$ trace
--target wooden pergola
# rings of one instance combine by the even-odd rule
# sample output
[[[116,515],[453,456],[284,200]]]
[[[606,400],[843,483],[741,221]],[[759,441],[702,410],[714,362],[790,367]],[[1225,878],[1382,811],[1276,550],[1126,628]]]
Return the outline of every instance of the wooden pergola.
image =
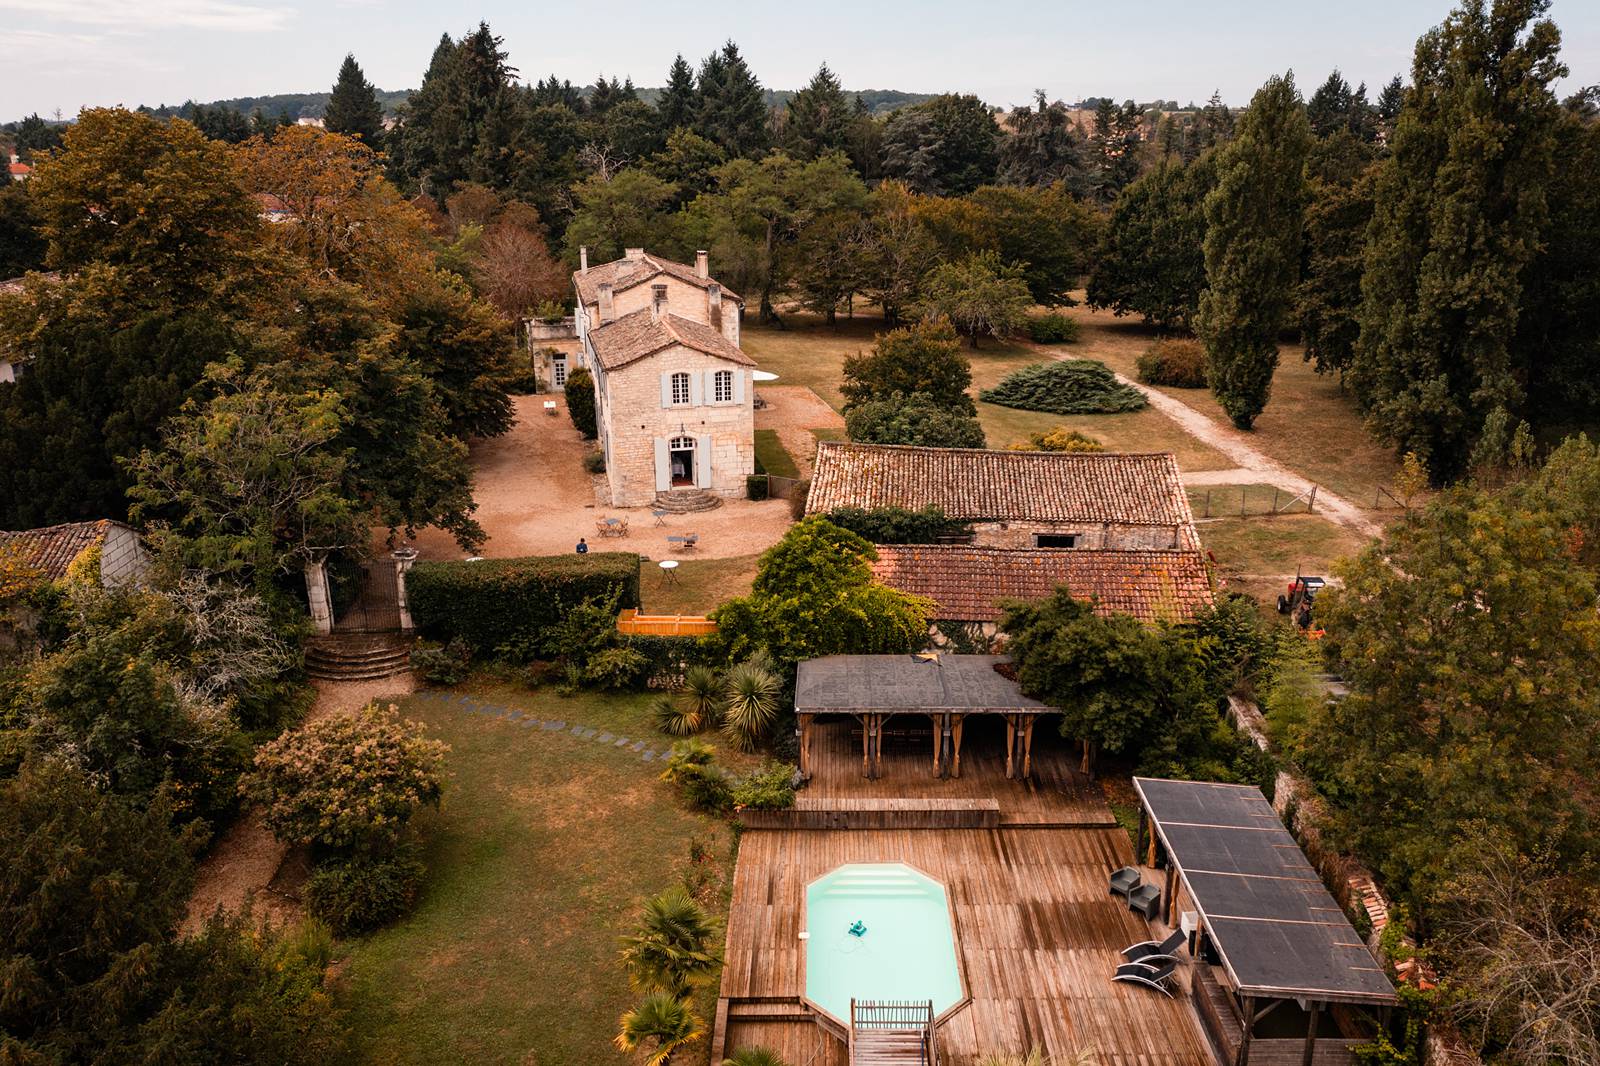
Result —
[[[932,725],[931,769],[934,777],[959,777],[963,723],[971,714],[1003,717],[1006,729],[1006,777],[1025,778],[1030,774],[1033,730],[1039,716],[1056,712],[1055,708],[1023,695],[1017,683],[996,668],[1010,662],[1005,656],[929,653],[912,655],[838,655],[806,661],[799,665],[796,694],[800,771],[807,780],[811,775],[811,734],[817,715],[846,714],[855,717],[861,725],[863,777],[876,778],[880,772],[885,725],[896,715],[926,716]]]

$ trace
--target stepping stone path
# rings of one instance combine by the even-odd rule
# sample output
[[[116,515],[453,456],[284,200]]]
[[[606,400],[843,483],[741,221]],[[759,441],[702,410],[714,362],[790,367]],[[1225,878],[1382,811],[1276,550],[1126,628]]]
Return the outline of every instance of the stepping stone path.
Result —
[[[638,755],[643,763],[667,759],[668,752],[652,749],[644,740],[636,740],[576,723],[569,725],[563,720],[542,720],[519,709],[489,704],[480,704],[466,696],[457,696],[435,691],[425,690],[413,694],[410,698],[462,710],[467,714],[498,718],[517,724],[524,729],[538,728],[547,732],[565,732],[572,737],[619,749],[625,749]]]

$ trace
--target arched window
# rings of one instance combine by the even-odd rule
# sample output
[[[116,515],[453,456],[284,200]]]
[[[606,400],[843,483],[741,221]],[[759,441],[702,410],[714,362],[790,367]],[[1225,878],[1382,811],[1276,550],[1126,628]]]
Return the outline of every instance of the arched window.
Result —
[[[726,370],[719,370],[714,373],[714,401],[718,403],[729,403],[733,401],[733,372]]]
[[[690,403],[691,397],[690,375],[686,372],[675,372],[671,375],[670,384],[671,404],[676,405],[686,405]]]

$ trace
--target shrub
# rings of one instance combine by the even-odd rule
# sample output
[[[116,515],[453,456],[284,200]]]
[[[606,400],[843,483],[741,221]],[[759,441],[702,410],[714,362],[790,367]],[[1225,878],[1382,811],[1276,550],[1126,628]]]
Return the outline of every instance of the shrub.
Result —
[[[1047,432],[1035,432],[1029,435],[1028,441],[1012,443],[1007,450],[1079,453],[1097,453],[1105,451],[1104,445],[1098,440],[1086,434],[1061,426]]]
[[[1047,344],[1074,343],[1079,339],[1080,329],[1078,321],[1060,312],[1051,312],[1041,316],[1029,319],[1026,328],[1029,337],[1034,343]]]
[[[683,679],[682,690],[674,697],[662,697],[653,708],[658,727],[669,735],[686,736],[717,724],[722,709],[724,697],[722,683],[715,670],[706,665],[688,666]]]
[[[952,409],[925,393],[904,394],[896,393],[886,398],[868,401],[852,407],[846,414],[846,431],[851,440],[865,443],[911,445],[931,447],[984,448],[986,441],[982,427],[976,418]]]
[[[827,520],[875,544],[917,544],[936,543],[942,538],[968,535],[972,532],[970,524],[947,517],[941,508],[935,505],[916,511],[895,507],[867,509],[852,507],[837,508],[827,514]]]
[[[583,462],[585,470],[592,474],[597,474],[605,472],[606,468],[605,454],[598,450],[587,453],[584,457]]]
[[[532,394],[539,391],[539,376],[535,367],[533,354],[519,351],[509,359],[509,367],[501,379],[507,392],[514,395]]]
[[[240,781],[240,792],[261,806],[266,826],[283,842],[313,844],[334,850],[380,850],[394,846],[410,817],[424,806],[438,807],[443,790],[445,743],[423,738],[421,724],[400,719],[394,707],[381,709],[375,703],[354,716],[334,716],[301,729],[291,729],[256,751],[254,770]]]
[[[569,373],[564,388],[564,394],[570,418],[585,439],[592,440],[598,438],[593,378],[587,370],[580,367]]]
[[[807,502],[812,483],[808,478],[797,483],[790,497],[790,504],[791,516],[795,522],[801,521],[805,516]]]
[[[1137,377],[1140,382],[1151,385],[1185,388],[1203,388],[1207,386],[1206,352],[1199,340],[1184,338],[1171,338],[1155,341],[1137,360]]]
[[[981,392],[981,400],[1008,407],[1062,414],[1120,413],[1141,409],[1147,404],[1144,396],[1135,388],[1118,382],[1112,372],[1099,361],[1074,359],[1029,365],[1013,372],[996,386]]]
[[[591,656],[583,667],[583,681],[605,689],[618,690],[635,686],[643,680],[649,668],[649,661],[640,653],[623,645],[604,649]]]
[[[662,780],[676,788],[684,802],[693,809],[711,812],[723,812],[730,808],[732,801],[732,790],[726,774],[714,764],[712,747],[702,741],[686,740],[673,745]]]
[[[768,499],[770,482],[765,474],[753,474],[748,476],[746,482],[748,499],[755,501]]]
[[[524,662],[548,643],[550,631],[562,622],[574,604],[616,596],[619,608],[639,606],[639,567],[637,554],[617,552],[479,561],[432,561],[416,563],[408,575],[408,592],[412,614],[420,633],[436,640],[462,639],[480,656],[500,655]]]
[[[731,668],[724,681],[724,699],[722,709],[722,730],[730,745],[741,751],[751,751],[776,720],[778,696],[782,687],[779,678],[761,664],[748,661]]]
[[[622,645],[640,653],[646,660],[645,680],[652,688],[673,688],[681,684],[689,668],[708,661],[709,650],[698,636],[669,636],[649,634],[631,634],[622,637]]]
[[[376,929],[406,915],[415,903],[425,872],[425,867],[412,848],[406,847],[387,855],[357,854],[320,863],[311,876],[306,887],[307,904],[311,913],[329,924],[337,934],[344,936]]]
[[[840,389],[848,409],[875,400],[884,400],[896,395],[927,394],[946,409],[973,416],[977,409],[967,391],[971,383],[970,362],[962,352],[955,330],[946,322],[924,322],[878,335],[872,353],[861,353],[845,358]]]
[[[651,712],[656,727],[662,732],[672,736],[688,736],[699,732],[704,727],[705,721],[691,705],[667,695],[662,695],[652,703]]]
[[[758,1046],[741,1049],[723,1062],[722,1066],[789,1066],[788,1062],[777,1053],[768,1048]]]
[[[794,782],[796,767],[787,763],[768,761],[756,770],[737,779],[732,785],[731,800],[735,808],[764,810],[785,809],[793,806],[795,793]]]
[[[430,644],[420,644],[412,651],[410,660],[412,669],[431,684],[450,686],[456,685],[468,675],[472,656],[470,647],[460,638],[454,638],[444,645]]]

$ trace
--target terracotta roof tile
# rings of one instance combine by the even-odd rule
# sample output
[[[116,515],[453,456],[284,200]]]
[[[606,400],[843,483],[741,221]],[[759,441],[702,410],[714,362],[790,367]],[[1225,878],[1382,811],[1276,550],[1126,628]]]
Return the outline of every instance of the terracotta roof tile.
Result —
[[[1125,613],[1147,622],[1190,619],[1215,601],[1204,558],[1198,550],[1164,550],[1000,549],[958,545],[880,545],[873,571],[879,581],[894,588],[930,598],[938,605],[936,618],[955,621],[994,622],[1000,617],[999,601],[1006,599],[1039,600],[1064,584],[1077,598],[1095,598],[1099,614]]]
[[[643,284],[664,273],[700,288],[708,288],[712,284],[719,284],[724,298],[743,304],[742,298],[714,278],[700,278],[694,267],[645,253],[638,259],[625,258],[602,264],[592,265],[587,272],[575,271],[573,276],[581,301],[585,304],[596,304],[599,299],[599,286],[610,283],[615,292]]]
[[[1180,543],[1198,547],[1191,510],[1173,454],[1057,453],[879,445],[826,441],[819,444],[807,506],[808,513],[824,513],[839,507],[878,508],[892,506],[915,510],[939,505],[948,517],[972,521],[1090,521],[1142,526],[1177,527]]]
[[[50,579],[63,578],[72,562],[85,550],[101,542],[110,523],[107,519],[98,521],[71,523],[24,531],[0,531],[0,554],[17,558],[25,565],[42,573]]]
[[[641,309],[589,331],[588,338],[603,369],[610,371],[625,366],[676,344],[742,365],[756,364],[719,331],[703,324],[670,313],[655,320],[650,309]]]

